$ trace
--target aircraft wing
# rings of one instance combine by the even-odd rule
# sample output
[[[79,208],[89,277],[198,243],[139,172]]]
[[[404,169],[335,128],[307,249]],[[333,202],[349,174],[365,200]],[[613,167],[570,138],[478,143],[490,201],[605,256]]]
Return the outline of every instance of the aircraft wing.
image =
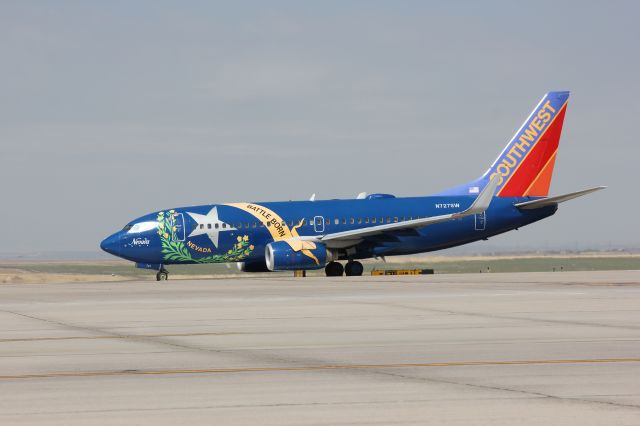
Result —
[[[328,234],[318,238],[322,242],[330,246],[336,243],[352,242],[356,243],[363,238],[388,232],[419,228],[426,226],[457,219],[472,215],[483,213],[489,206],[495,194],[499,180],[498,175],[490,181],[482,192],[478,196],[470,207],[464,211],[448,214],[387,224]]]
[[[570,200],[575,198],[589,194],[596,191],[601,190],[606,188],[606,186],[599,186],[593,188],[552,197],[549,197],[536,200],[530,201],[514,204],[514,206],[520,209],[526,210],[531,209],[535,209],[540,208]]]

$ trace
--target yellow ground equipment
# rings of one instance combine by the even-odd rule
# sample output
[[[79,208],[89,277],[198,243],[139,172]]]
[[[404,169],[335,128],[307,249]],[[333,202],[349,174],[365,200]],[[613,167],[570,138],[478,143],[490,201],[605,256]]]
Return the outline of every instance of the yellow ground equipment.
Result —
[[[396,270],[392,269],[390,270],[372,270],[371,273],[372,276],[391,275],[415,275],[434,274],[434,269],[400,269]]]

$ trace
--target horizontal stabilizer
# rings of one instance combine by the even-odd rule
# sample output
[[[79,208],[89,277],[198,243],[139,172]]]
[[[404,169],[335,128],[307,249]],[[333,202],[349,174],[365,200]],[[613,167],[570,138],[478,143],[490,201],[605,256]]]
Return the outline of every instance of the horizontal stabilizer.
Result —
[[[536,209],[560,203],[566,201],[589,194],[606,188],[606,186],[599,186],[593,188],[557,196],[551,197],[530,201],[515,204],[514,206],[520,209],[526,210],[531,209]]]

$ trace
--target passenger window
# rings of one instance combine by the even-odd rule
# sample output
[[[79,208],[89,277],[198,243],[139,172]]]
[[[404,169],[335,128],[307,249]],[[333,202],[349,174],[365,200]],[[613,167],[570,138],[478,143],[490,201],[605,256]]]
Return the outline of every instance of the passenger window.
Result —
[[[325,224],[328,225],[330,224],[330,219],[326,218],[328,219],[325,219]]]
[[[222,228],[226,228],[226,223],[222,223]]]
[[[342,224],[346,224],[347,223],[346,218],[342,218]]]
[[[360,224],[362,224],[362,218],[358,218],[358,219],[357,223]]]
[[[242,227],[242,223],[239,223],[236,227],[237,229],[241,229]]]
[[[371,219],[371,223],[375,224],[377,219],[378,218],[374,217]]]
[[[207,228],[210,229],[212,229],[212,224],[208,223],[210,224],[207,224]]]
[[[389,217],[387,217],[386,222],[389,223],[391,222],[391,218]]]
[[[340,221],[339,220],[337,217],[334,221],[334,224],[337,225],[338,225]]]
[[[394,223],[397,223],[398,221],[398,217],[394,217]]]
[[[349,222],[350,224],[354,224],[355,222],[354,218],[350,218]]]
[[[204,224],[200,224],[199,227],[200,229],[204,229]]]
[[[365,219],[365,223],[368,224],[370,220],[367,216]]]
[[[218,229],[219,227],[219,223],[216,223],[215,225],[215,229]]]

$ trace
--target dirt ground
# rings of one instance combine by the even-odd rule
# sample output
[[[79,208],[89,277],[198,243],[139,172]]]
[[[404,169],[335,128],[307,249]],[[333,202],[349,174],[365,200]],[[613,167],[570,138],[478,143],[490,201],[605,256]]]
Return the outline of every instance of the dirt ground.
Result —
[[[76,274],[33,272],[19,269],[5,268],[0,268],[0,283],[7,284],[18,284],[22,283],[27,284],[54,283],[92,282],[113,281],[122,281],[132,279],[129,277],[110,275]]]
[[[586,253],[563,253],[480,256],[450,256],[434,255],[389,257],[385,260],[363,260],[366,275],[373,269],[400,269],[433,268],[437,274],[448,273],[507,272],[583,271],[592,270],[640,270],[640,254],[636,253],[602,252]],[[76,261],[4,260],[0,262],[0,284],[28,284],[49,283],[106,282],[140,280],[155,280],[155,271],[136,269],[131,262],[118,260]],[[209,264],[205,265],[170,265],[171,279],[223,279],[244,276],[256,277],[265,276],[273,277],[277,275],[290,276],[291,273],[246,274],[239,272],[235,265]],[[324,275],[324,270],[307,271],[309,276]]]

